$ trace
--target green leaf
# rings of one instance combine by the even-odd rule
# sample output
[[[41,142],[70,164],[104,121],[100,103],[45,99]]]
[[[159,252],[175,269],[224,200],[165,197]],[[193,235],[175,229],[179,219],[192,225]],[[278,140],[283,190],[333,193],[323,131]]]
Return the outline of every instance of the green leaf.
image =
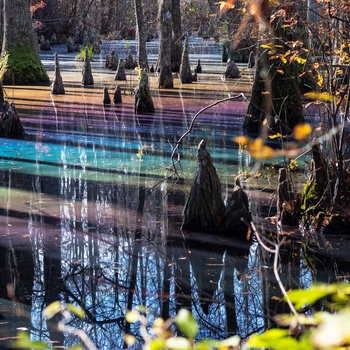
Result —
[[[195,345],[195,350],[211,350],[215,348],[218,348],[220,342],[218,341],[207,339],[200,341]]]
[[[81,319],[84,319],[85,317],[85,313],[83,309],[72,304],[68,303],[67,306],[68,310],[77,316]]]
[[[177,315],[175,320],[177,325],[179,329],[188,339],[193,340],[196,335],[198,331],[198,326],[192,314],[189,310],[185,309],[180,309]]]
[[[166,350],[166,344],[164,339],[154,338],[149,345],[149,350]]]
[[[317,284],[311,286],[309,290],[293,290],[288,293],[288,297],[298,311],[300,309],[305,305],[314,303],[319,300],[327,296],[327,295],[334,294],[338,289],[335,284],[329,285],[321,284],[323,285],[315,285]]]
[[[17,336],[17,340],[13,342],[11,342],[11,347],[15,349],[24,349],[29,350],[27,349],[36,350],[43,350],[52,349],[47,343],[39,341],[31,341],[28,333],[23,331],[19,331]]]
[[[261,334],[255,334],[248,340],[248,344],[253,347],[262,348],[267,348],[277,350],[300,350],[300,344],[296,339],[289,337],[289,330],[281,329],[271,329]],[[305,350],[307,349],[302,349]]]
[[[166,340],[166,347],[170,349],[179,350],[189,350],[193,347],[191,347],[191,342],[187,339],[183,337],[171,337]]]
[[[47,306],[44,311],[44,315],[48,320],[55,316],[56,314],[61,312],[62,310],[62,305],[60,301],[55,301]]]

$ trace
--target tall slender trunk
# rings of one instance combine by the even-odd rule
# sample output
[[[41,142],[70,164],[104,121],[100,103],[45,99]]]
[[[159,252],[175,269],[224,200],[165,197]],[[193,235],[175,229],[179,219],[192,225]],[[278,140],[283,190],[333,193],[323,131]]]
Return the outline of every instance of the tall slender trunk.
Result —
[[[172,0],[160,0],[159,7],[158,19],[159,29],[159,49],[158,64],[160,71],[158,84],[159,88],[174,88],[173,82],[171,62],[171,56],[172,34]]]
[[[182,36],[181,19],[180,0],[172,0],[172,32],[173,36],[172,41],[172,47],[171,52],[172,56],[171,60],[172,64],[172,72],[178,72],[180,68],[182,55],[182,39],[181,41]]]
[[[138,62],[139,68],[145,69],[148,70],[148,63],[146,47],[146,32],[144,26],[144,16],[142,8],[142,0],[134,0],[135,7],[135,11],[137,26],[138,51]]]

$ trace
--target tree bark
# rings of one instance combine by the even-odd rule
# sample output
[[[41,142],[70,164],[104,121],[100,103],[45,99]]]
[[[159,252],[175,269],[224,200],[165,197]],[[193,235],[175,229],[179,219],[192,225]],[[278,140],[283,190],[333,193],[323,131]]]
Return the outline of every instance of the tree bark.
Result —
[[[4,22],[4,4],[3,0],[0,0],[0,52],[1,54],[3,40],[3,36]]]
[[[198,146],[197,155],[197,172],[188,198],[184,210],[184,220],[182,226],[183,230],[195,231],[214,232],[225,211],[225,207],[222,199],[221,188],[221,184],[213,164],[212,163],[210,155],[206,148],[206,143],[203,139]]]
[[[171,62],[171,56],[172,34],[172,5],[171,0],[160,0],[159,7],[158,19],[159,29],[159,50],[158,65],[160,70],[158,84],[158,88],[174,88],[173,82]]]
[[[276,53],[275,56],[279,53],[283,54],[291,48],[285,43],[281,49],[281,42],[285,42],[302,39],[302,31],[303,25],[300,26],[301,31],[295,31],[292,38],[290,32],[284,28],[284,19],[276,19],[273,25],[274,35],[277,39],[271,39],[271,28],[264,23],[260,28],[260,33],[259,44],[260,49],[252,92],[251,101],[249,105],[243,128],[245,129],[246,133],[256,135],[262,131],[266,133],[267,130],[284,135],[292,133],[294,127],[298,124],[304,122],[304,118],[301,97],[301,87],[299,83],[298,63],[294,61],[288,61],[284,63],[281,59],[274,59],[270,53],[269,47],[273,47]],[[267,120],[267,129],[262,129],[264,120]],[[265,44],[267,48],[261,49],[261,44]]]
[[[135,6],[135,11],[137,27],[138,52],[138,64],[139,68],[149,70],[148,63],[146,47],[146,33],[144,23],[144,16],[142,8],[142,0],[134,0]]]
[[[171,54],[172,70],[174,72],[178,72],[180,68],[181,61],[182,55],[182,43],[181,39],[182,35],[181,24],[181,17],[180,0],[172,0],[172,37],[173,35],[172,44]]]
[[[188,37],[186,36],[185,42],[182,55],[180,70],[180,77],[181,83],[192,83],[192,74],[190,64],[188,49]]]
[[[48,83],[49,79],[40,59],[38,51],[38,44],[34,34],[28,0],[4,0],[4,33],[1,58],[0,63],[0,78],[4,84],[23,84]]]

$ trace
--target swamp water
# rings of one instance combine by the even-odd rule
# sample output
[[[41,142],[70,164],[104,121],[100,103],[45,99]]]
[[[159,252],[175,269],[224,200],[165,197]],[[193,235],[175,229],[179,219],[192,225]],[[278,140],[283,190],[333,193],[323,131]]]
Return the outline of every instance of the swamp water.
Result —
[[[237,174],[248,171],[253,162],[231,139],[240,134],[247,103],[242,99],[224,102],[208,109],[197,118],[192,132],[180,144],[181,158],[179,163],[170,158],[178,140],[190,127],[193,117],[200,109],[231,94],[238,82],[220,80],[225,67],[220,60],[220,47],[206,42],[193,42],[190,49],[193,65],[200,57],[204,72],[197,83],[182,85],[175,77],[175,90],[156,91],[156,75],[150,75],[156,114],[134,116],[132,92],[137,83],[137,73],[128,71],[126,82],[121,82],[123,104],[102,106],[103,87],[108,86],[111,95],[114,88],[113,73],[104,67],[105,55],[114,47],[123,58],[125,45],[118,43],[103,44],[92,62],[95,85],[90,88],[81,88],[81,62],[74,62],[74,54],[67,54],[64,47],[53,48],[51,52],[41,54],[52,81],[54,54],[57,48],[66,95],[51,96],[49,87],[4,87],[8,99],[14,101],[27,134],[24,140],[0,139],[0,274],[0,345],[15,337],[19,329],[28,330],[32,339],[51,340],[55,346],[70,346],[80,341],[75,336],[57,331],[58,317],[48,322],[43,315],[44,307],[58,300],[80,306],[86,313],[85,321],[73,316],[68,326],[84,330],[98,349],[123,349],[125,332],[137,335],[136,349],[143,348],[137,325],[128,325],[124,318],[126,309],[142,306],[148,308],[150,324],[157,316],[172,317],[180,307],[189,308],[200,325],[199,339],[207,337],[222,339],[236,333],[244,338],[271,325],[273,315],[284,307],[272,270],[273,257],[254,242],[250,243],[231,237],[181,231],[182,211],[195,170],[197,145],[204,137],[221,180],[225,199],[229,198]],[[287,288],[308,287],[314,280],[329,282],[348,279],[350,268],[346,250],[347,236],[338,237],[332,242],[324,236],[310,252],[306,245],[293,241],[281,250],[281,278]],[[276,187],[267,181],[248,180],[242,183],[249,195],[254,217],[267,215]],[[150,58],[155,60],[154,47],[150,44]],[[249,77],[244,87],[249,91]]]

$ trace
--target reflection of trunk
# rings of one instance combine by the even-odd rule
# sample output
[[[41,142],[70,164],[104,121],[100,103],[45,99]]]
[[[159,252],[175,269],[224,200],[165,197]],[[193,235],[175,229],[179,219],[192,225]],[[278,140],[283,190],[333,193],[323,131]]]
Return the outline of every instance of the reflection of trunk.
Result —
[[[175,300],[177,311],[182,308],[191,309],[191,301],[192,289],[190,283],[191,279],[190,270],[190,265],[188,259],[184,256],[179,256],[175,262],[174,278],[175,282]]]
[[[52,258],[49,253],[45,248],[44,251],[44,271],[45,293],[45,300],[46,306],[56,301],[61,300],[62,285],[61,274],[61,264],[60,260],[56,260]],[[61,314],[56,314],[47,324],[48,330],[50,334],[50,340],[55,342],[55,344],[59,345],[63,345],[64,339],[64,334],[60,331],[57,330],[57,324],[62,318]]]
[[[237,333],[238,328],[237,325],[237,318],[235,298],[236,298],[234,291],[234,279],[233,277],[235,266],[227,261],[227,254],[225,258],[225,263],[223,283],[223,288],[225,304],[226,316],[226,323],[227,331],[231,333]]]
[[[130,280],[129,285],[129,289],[127,299],[127,304],[126,306],[128,310],[132,310],[134,305],[133,306],[134,297],[136,289],[137,275],[138,269],[139,257],[141,250],[142,244],[141,240],[142,234],[142,227],[144,211],[145,199],[146,194],[145,181],[145,177],[143,177],[143,183],[141,186],[139,183],[139,193],[138,204],[136,218],[136,226],[135,235],[133,241],[133,248],[131,252]],[[125,332],[126,334],[130,332],[130,324],[126,322]]]

